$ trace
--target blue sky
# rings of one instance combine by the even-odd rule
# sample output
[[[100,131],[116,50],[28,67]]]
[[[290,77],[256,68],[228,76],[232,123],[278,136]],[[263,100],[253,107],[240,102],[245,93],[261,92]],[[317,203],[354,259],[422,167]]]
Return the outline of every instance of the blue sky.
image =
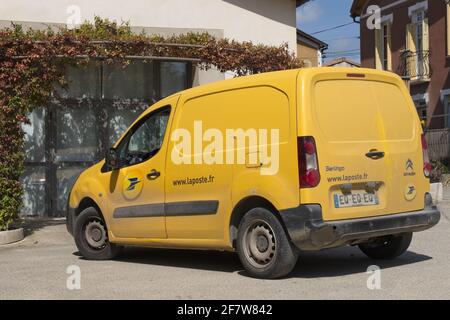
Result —
[[[360,46],[359,41],[359,24],[354,23],[348,26],[321,33],[313,34],[314,33],[326,29],[352,22],[353,20],[349,15],[350,8],[353,0],[312,0],[297,9],[297,18],[298,28],[329,44],[328,54],[326,61],[341,57],[346,57],[355,61],[359,62],[360,58],[359,51],[349,52],[352,50],[359,50]]]

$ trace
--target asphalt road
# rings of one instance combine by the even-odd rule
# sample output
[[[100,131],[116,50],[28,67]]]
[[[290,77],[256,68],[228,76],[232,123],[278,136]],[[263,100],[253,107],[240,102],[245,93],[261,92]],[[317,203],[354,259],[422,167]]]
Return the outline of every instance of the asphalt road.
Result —
[[[72,238],[67,234],[63,221],[51,221],[35,223],[30,235],[20,243],[0,247],[0,299],[282,299],[450,299],[450,202],[446,202],[442,208],[444,215],[439,225],[430,230],[415,234],[410,250],[395,261],[376,261],[368,259],[353,246],[312,253],[303,253],[294,271],[288,278],[280,280],[259,280],[248,277],[243,270],[235,254],[216,252],[150,249],[144,248],[129,248],[119,261],[88,261],[81,258],[78,254]],[[66,285],[68,277],[67,268],[72,265],[79,266],[81,273],[81,290],[69,290]],[[378,265],[381,269],[381,289],[370,290],[367,286],[368,277],[367,268],[372,265]]]

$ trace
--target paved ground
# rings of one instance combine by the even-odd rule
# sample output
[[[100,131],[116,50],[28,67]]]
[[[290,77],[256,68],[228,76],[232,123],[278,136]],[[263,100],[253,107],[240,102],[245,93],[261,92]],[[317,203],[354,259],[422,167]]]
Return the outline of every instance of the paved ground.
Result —
[[[79,257],[72,238],[67,234],[62,221],[51,221],[35,224],[32,233],[21,243],[0,247],[0,299],[216,299],[380,299],[450,298],[450,201],[441,204],[445,215],[438,226],[431,230],[416,234],[409,252],[393,262],[372,261],[361,254],[357,248],[349,247],[302,255],[296,268],[289,278],[281,280],[259,280],[250,278],[243,272],[236,255],[228,253],[130,248],[120,261],[92,262]],[[81,290],[70,291],[66,288],[67,268],[71,265],[78,265],[81,269]],[[367,267],[374,264],[381,266],[381,290],[368,290],[367,285]]]

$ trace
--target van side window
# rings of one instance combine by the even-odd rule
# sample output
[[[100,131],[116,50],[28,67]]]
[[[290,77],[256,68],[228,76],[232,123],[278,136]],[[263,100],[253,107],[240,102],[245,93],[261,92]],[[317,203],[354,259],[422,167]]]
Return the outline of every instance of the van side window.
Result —
[[[168,121],[170,114],[170,107],[166,107],[152,113],[137,124],[135,126],[125,138],[118,147],[121,167],[129,166],[138,164],[148,160],[158,153],[162,145],[167,126]]]

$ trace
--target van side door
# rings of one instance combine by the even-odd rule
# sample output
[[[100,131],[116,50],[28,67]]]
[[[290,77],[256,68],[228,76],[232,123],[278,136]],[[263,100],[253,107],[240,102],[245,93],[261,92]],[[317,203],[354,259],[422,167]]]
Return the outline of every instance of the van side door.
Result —
[[[116,147],[119,160],[120,168],[111,172],[109,188],[108,210],[111,218],[110,231],[118,238],[155,238],[159,239],[166,238],[164,203],[165,199],[164,185],[165,177],[165,161],[171,118],[178,96],[172,102],[161,107],[157,107],[134,123]]]

